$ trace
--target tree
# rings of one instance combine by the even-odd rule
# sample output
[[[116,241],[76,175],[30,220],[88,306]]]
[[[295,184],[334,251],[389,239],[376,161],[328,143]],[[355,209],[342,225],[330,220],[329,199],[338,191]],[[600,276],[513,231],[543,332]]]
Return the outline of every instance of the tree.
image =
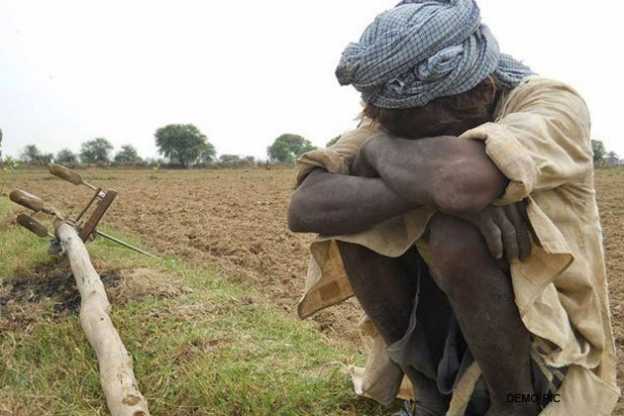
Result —
[[[328,142],[327,141],[326,147],[328,148],[332,146],[338,142],[341,137],[341,135],[339,135],[335,137]]]
[[[224,154],[219,157],[219,167],[234,168],[251,167],[255,166],[255,158],[252,156],[248,156],[242,157],[238,155],[230,154]]]
[[[115,163],[128,165],[133,164],[138,164],[142,163],[142,159],[139,156],[136,148],[131,145],[124,145],[119,152],[115,155],[114,159]]]
[[[220,166],[224,167],[235,168],[243,165],[247,163],[238,155],[230,154],[224,154],[219,157]]]
[[[96,139],[83,143],[81,147],[80,158],[83,164],[94,164],[99,163],[106,164],[110,164],[110,155],[113,148],[112,144],[106,138],[96,138]]]
[[[593,156],[593,160],[595,165],[603,164],[606,153],[606,150],[602,141],[594,140],[591,141],[592,146]]]
[[[27,145],[22,152],[20,158],[24,163],[31,164],[37,164],[40,159],[42,155],[40,151],[36,145]]]
[[[227,164],[236,164],[240,162],[241,160],[240,156],[231,154],[224,154],[219,157],[219,161],[222,163]]]
[[[22,152],[20,159],[25,163],[33,165],[46,165],[52,162],[53,158],[53,155],[49,153],[45,154],[40,152],[40,151],[36,145],[27,145]]]
[[[63,165],[73,166],[77,164],[78,164],[78,159],[77,155],[70,150],[68,149],[62,149],[62,150],[58,152],[55,159],[55,163]]]
[[[191,124],[170,124],[157,130],[155,134],[156,142],[159,153],[170,159],[174,163],[178,163],[184,167],[187,168],[196,163],[199,157],[202,156],[202,161],[207,160],[212,160],[215,154],[214,147],[207,141],[207,137],[195,126]]]
[[[2,166],[2,160],[3,162],[2,153],[2,145],[3,133],[1,129],[0,130],[0,169]]]
[[[607,165],[610,166],[619,166],[621,161],[620,161],[619,157],[614,151],[610,151],[607,155],[606,160]]]
[[[45,153],[47,154],[42,154],[37,162],[37,164],[43,165],[47,165],[51,163],[54,159],[54,155],[51,153]]]
[[[315,149],[311,142],[299,135],[286,133],[276,138],[273,144],[267,148],[267,154],[272,161],[277,161],[283,163],[293,163],[296,158],[302,154]]]
[[[215,160],[216,156],[216,149],[211,143],[207,142],[202,146],[200,153],[199,159],[201,163],[207,165],[211,163]]]

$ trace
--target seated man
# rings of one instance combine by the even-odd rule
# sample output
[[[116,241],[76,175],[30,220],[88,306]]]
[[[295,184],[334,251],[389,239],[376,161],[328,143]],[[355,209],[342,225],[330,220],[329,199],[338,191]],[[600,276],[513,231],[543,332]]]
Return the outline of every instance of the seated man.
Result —
[[[300,159],[299,185],[289,207],[289,225],[294,232],[313,232],[321,235],[314,243],[305,294],[298,308],[303,318],[355,294],[370,321],[364,327],[376,338],[365,371],[354,374],[357,392],[388,404],[399,392],[404,373],[412,384],[413,405],[404,412],[419,415],[464,415],[510,416],[611,414],[619,395],[615,379],[615,351],[610,322],[601,232],[594,191],[589,115],[584,102],[573,89],[559,82],[533,77],[530,69],[498,51],[498,45],[486,26],[481,25],[478,7],[472,0],[426,1],[411,0],[378,16],[357,42],[348,46],[336,71],[340,84],[356,86],[366,104],[359,129],[343,135],[332,148],[310,152]]]

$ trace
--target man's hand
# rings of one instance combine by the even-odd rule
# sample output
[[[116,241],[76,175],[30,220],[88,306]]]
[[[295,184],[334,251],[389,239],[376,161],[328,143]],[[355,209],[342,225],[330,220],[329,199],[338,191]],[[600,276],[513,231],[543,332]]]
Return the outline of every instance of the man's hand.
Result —
[[[531,254],[531,236],[529,223],[526,211],[526,202],[523,201],[518,203],[502,207],[494,206],[490,206],[477,214],[463,215],[461,217],[474,225],[480,230],[486,241],[489,249],[493,257],[497,259],[502,259],[504,254],[505,259],[509,262],[516,259],[524,260]]]

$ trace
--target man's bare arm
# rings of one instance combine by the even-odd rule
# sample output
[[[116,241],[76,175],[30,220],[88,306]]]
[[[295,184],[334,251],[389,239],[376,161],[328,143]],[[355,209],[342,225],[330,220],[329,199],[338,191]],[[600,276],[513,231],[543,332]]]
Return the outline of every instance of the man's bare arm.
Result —
[[[446,136],[416,140],[408,140],[381,135],[367,142],[361,150],[361,158],[376,171],[385,183],[399,195],[413,205],[424,205],[431,206],[447,214],[458,216],[480,212],[501,195],[508,183],[507,179],[487,156],[483,143],[470,140],[460,140],[452,136]]]
[[[411,209],[409,204],[392,190],[379,178],[372,178],[332,174],[321,169],[317,169],[309,174],[291,198],[288,214],[289,229],[294,232],[304,232],[331,235],[349,234],[364,231],[388,219],[403,214]]]
[[[522,203],[506,207],[489,206],[503,191],[508,181],[486,155],[484,147],[481,143],[449,137],[440,137],[415,141],[383,137],[367,142],[350,167],[355,176],[335,175],[318,169],[307,178],[293,197],[289,211],[289,224],[292,231],[299,232],[314,232],[326,235],[345,234],[364,231],[385,220],[402,214],[418,206],[427,205],[451,215],[460,217],[474,224],[482,233],[487,242],[493,256],[500,259],[504,256],[510,261],[515,258],[524,259],[531,253],[531,245],[526,216],[526,205]]]
[[[482,144],[453,137],[440,137],[417,140],[407,140],[381,135],[364,144],[352,167],[354,176],[331,174],[319,169],[309,175],[292,197],[289,209],[289,228],[296,232],[312,232],[327,235],[336,235],[364,231],[385,220],[402,214],[419,206],[430,206],[451,215],[459,215],[479,212],[496,199],[505,187],[507,180],[486,155]],[[382,178],[359,177],[377,174]]]

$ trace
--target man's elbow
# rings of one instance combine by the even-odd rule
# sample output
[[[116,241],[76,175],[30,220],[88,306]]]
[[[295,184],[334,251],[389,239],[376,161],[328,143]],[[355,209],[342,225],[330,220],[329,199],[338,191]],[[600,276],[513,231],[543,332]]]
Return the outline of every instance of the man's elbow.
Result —
[[[323,214],[324,206],[323,198],[319,196],[323,194],[323,186],[319,190],[319,185],[324,181],[335,176],[319,169],[316,169],[311,172],[299,186],[296,191],[292,194],[288,209],[288,227],[292,232],[299,233],[322,233],[326,231],[326,222]]]
[[[305,218],[306,207],[305,200],[304,196],[301,195],[300,191],[295,192],[291,198],[288,209],[288,227],[291,232],[298,233],[303,233],[310,232],[306,225],[308,222]]]

